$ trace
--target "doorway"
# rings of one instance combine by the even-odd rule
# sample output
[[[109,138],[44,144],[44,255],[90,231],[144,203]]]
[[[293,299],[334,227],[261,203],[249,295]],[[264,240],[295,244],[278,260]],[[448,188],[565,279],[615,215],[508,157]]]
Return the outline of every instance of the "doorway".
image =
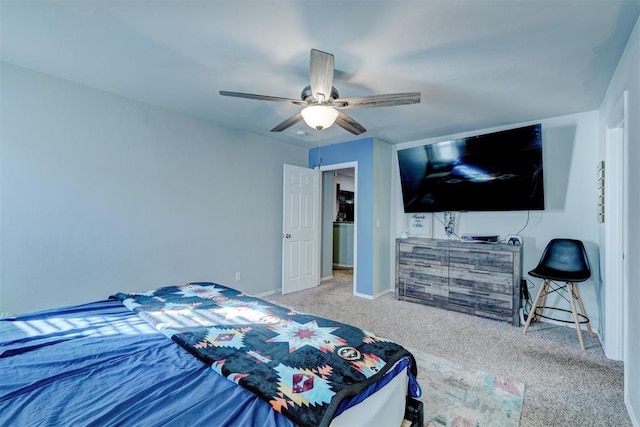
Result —
[[[351,286],[354,294],[357,274],[357,229],[356,225],[358,204],[357,199],[357,161],[339,164],[322,166],[322,195],[321,208],[322,212],[321,253],[321,282],[329,281]]]

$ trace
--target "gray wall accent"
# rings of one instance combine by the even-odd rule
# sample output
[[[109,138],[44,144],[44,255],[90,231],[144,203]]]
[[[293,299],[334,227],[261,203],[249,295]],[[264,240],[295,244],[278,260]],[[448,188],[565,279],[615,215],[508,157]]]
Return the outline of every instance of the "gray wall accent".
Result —
[[[308,150],[267,138],[245,134],[158,108],[12,65],[2,64],[1,82],[2,90],[1,113],[2,123],[0,217],[0,312],[18,313],[105,298],[117,291],[136,291],[189,281],[216,281],[255,295],[281,287],[282,172],[283,162],[306,167]],[[234,282],[235,272],[242,272],[242,281]]]

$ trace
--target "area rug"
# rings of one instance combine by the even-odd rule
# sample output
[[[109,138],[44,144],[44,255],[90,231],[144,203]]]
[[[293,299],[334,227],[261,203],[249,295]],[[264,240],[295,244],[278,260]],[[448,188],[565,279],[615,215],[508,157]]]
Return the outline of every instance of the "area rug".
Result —
[[[465,368],[450,361],[413,349],[408,348],[415,356],[418,367],[418,380],[423,393],[420,399],[424,405],[424,421],[426,427],[481,427],[488,426],[507,427],[519,425],[524,395],[524,384],[505,377],[497,376],[484,372]]]

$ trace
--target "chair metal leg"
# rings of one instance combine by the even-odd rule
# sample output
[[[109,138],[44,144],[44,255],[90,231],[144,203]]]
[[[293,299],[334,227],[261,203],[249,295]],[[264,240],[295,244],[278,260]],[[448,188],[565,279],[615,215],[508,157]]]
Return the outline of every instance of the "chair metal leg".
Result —
[[[537,304],[539,300],[544,288],[548,287],[548,280],[545,280],[541,285],[538,291],[534,301],[527,319],[523,333],[526,333],[534,316],[536,315]]]
[[[573,289],[575,284],[571,282],[567,282],[567,289],[572,312],[580,344],[583,351],[586,351],[586,349],[578,316],[575,305]]]
[[[586,325],[589,335],[592,339],[595,336],[590,325],[590,322],[585,309],[580,295],[578,291],[578,287],[574,284],[574,290],[576,298],[578,302],[581,313],[587,320]]]

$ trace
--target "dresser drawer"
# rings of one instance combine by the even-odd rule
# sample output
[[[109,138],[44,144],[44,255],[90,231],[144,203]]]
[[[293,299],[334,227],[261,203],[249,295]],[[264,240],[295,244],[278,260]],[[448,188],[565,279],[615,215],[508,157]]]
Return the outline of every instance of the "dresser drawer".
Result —
[[[487,272],[513,272],[514,256],[513,252],[489,250],[484,251],[476,247],[478,244],[468,244],[474,246],[474,248],[465,249],[459,248],[452,248],[449,252],[449,263],[452,266],[473,270]]]

